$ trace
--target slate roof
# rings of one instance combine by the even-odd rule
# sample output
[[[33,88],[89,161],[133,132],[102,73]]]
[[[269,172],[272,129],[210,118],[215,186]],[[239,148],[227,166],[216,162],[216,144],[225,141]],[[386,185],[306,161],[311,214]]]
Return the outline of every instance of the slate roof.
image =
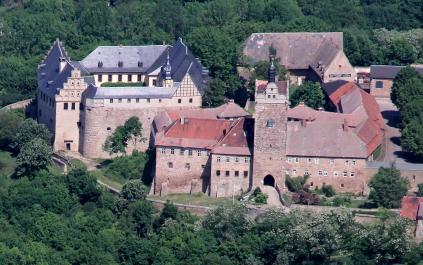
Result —
[[[373,79],[394,79],[399,72],[404,66],[388,65],[371,65],[370,68],[370,77]],[[412,65],[413,68],[422,75],[423,75],[423,67],[419,66],[414,66]]]
[[[315,33],[307,32],[296,32],[294,33],[253,33],[246,41],[243,53],[250,61],[254,63],[260,61],[267,61],[269,57],[269,47],[272,46],[276,49],[276,58],[280,60],[280,64],[284,66],[288,69],[309,69],[309,67],[315,67],[319,61],[327,65],[332,61],[336,53],[343,50],[343,32],[319,32]]]
[[[166,98],[172,98],[176,91],[177,87],[167,88],[169,87],[96,87],[92,85],[90,88],[93,92],[89,94],[89,98],[99,99],[122,98],[126,99],[131,98],[137,98],[144,99],[151,98],[149,99]]]
[[[81,65],[91,73],[107,73],[111,72],[142,73],[146,73],[157,59],[169,46],[167,45],[148,45],[144,46],[99,46],[80,62]],[[102,67],[99,67],[99,62],[102,62]],[[123,62],[120,68],[119,66],[119,62]]]
[[[331,84],[326,84],[326,89],[333,104],[338,107],[339,112],[334,112],[318,111],[301,104],[293,108],[288,111],[288,117],[291,121],[288,122],[287,154],[298,156],[333,157],[356,158],[368,158],[382,142],[383,134],[383,120],[377,103],[373,97],[361,89],[354,82],[342,82],[336,81]]]
[[[419,215],[421,210],[423,214],[423,206],[422,208],[423,201],[423,197],[409,196],[404,196],[402,199],[401,205],[400,216],[411,220],[416,221]]]

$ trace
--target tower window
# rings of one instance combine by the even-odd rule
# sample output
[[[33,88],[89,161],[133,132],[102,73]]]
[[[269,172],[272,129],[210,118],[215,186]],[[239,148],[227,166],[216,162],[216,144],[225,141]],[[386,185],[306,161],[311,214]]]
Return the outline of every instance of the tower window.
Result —
[[[67,110],[68,108],[68,103],[64,103],[64,109]]]
[[[266,127],[271,128],[273,128],[275,125],[275,120],[271,118],[272,119],[267,120]]]
[[[178,103],[181,103],[181,99],[178,99]]]
[[[74,110],[75,110],[76,106],[75,107],[75,103],[71,103],[71,109]]]
[[[219,176],[220,176],[221,172],[220,170],[216,170],[216,175]]]
[[[230,176],[230,171],[225,171],[225,176]]]
[[[98,75],[98,81],[101,82],[102,82],[102,75],[100,75],[102,74]]]

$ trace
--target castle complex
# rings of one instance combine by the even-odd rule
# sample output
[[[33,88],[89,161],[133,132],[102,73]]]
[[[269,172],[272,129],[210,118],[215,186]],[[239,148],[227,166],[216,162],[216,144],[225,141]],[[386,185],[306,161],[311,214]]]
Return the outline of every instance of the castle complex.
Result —
[[[257,186],[268,185],[285,190],[285,175],[296,176],[309,175],[308,184],[313,188],[331,184],[339,192],[365,193],[368,177],[365,171],[366,161],[372,160],[373,154],[381,144],[383,136],[383,121],[375,100],[350,80],[348,62],[338,43],[334,52],[322,40],[318,50],[306,51],[310,58],[327,58],[317,53],[323,50],[332,57],[330,61],[320,60],[317,68],[309,61],[308,69],[314,73],[321,71],[317,76],[335,112],[315,110],[301,104],[293,108],[289,107],[289,81],[278,80],[274,63],[269,67],[267,80],[256,80],[254,100],[249,105],[254,107],[251,114],[231,101],[216,108],[201,108],[202,96],[207,88],[208,72],[180,38],[174,45],[128,46],[99,47],[81,61],[71,61],[59,41],[55,42],[38,70],[38,120],[45,123],[54,134],[54,149],[78,152],[89,158],[106,158],[110,155],[101,148],[108,137],[131,116],[138,116],[143,126],[142,134],[148,140],[131,144],[127,151],[155,148],[156,162],[153,190],[155,194],[184,193],[202,192],[214,197],[227,197],[247,191]],[[299,83],[308,78],[304,71],[298,76],[293,69],[289,77]],[[258,54],[250,44],[249,54]],[[260,40],[263,45],[278,45]],[[282,60],[284,55],[279,52]]]

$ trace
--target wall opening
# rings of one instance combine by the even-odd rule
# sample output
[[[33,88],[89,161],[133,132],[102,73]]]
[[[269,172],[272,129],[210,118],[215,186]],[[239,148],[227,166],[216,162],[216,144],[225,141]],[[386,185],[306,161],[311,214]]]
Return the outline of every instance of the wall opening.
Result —
[[[270,186],[275,187],[275,179],[272,177],[274,176],[268,175],[264,178],[263,183],[266,186]]]

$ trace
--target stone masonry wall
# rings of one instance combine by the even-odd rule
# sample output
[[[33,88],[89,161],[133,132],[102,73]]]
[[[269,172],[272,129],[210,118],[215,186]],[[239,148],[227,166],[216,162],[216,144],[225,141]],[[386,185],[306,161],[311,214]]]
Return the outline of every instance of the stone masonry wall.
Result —
[[[204,149],[187,149],[158,147],[156,150],[156,172],[154,185],[154,194],[165,196],[170,193],[191,193],[206,192],[209,186],[210,174],[210,157],[208,151]]]
[[[393,86],[393,80],[383,79],[372,79],[370,82],[370,94],[374,96],[375,97],[387,97],[389,98],[391,94],[392,84]],[[383,88],[376,88],[376,82],[378,81],[382,81],[383,85]]]

